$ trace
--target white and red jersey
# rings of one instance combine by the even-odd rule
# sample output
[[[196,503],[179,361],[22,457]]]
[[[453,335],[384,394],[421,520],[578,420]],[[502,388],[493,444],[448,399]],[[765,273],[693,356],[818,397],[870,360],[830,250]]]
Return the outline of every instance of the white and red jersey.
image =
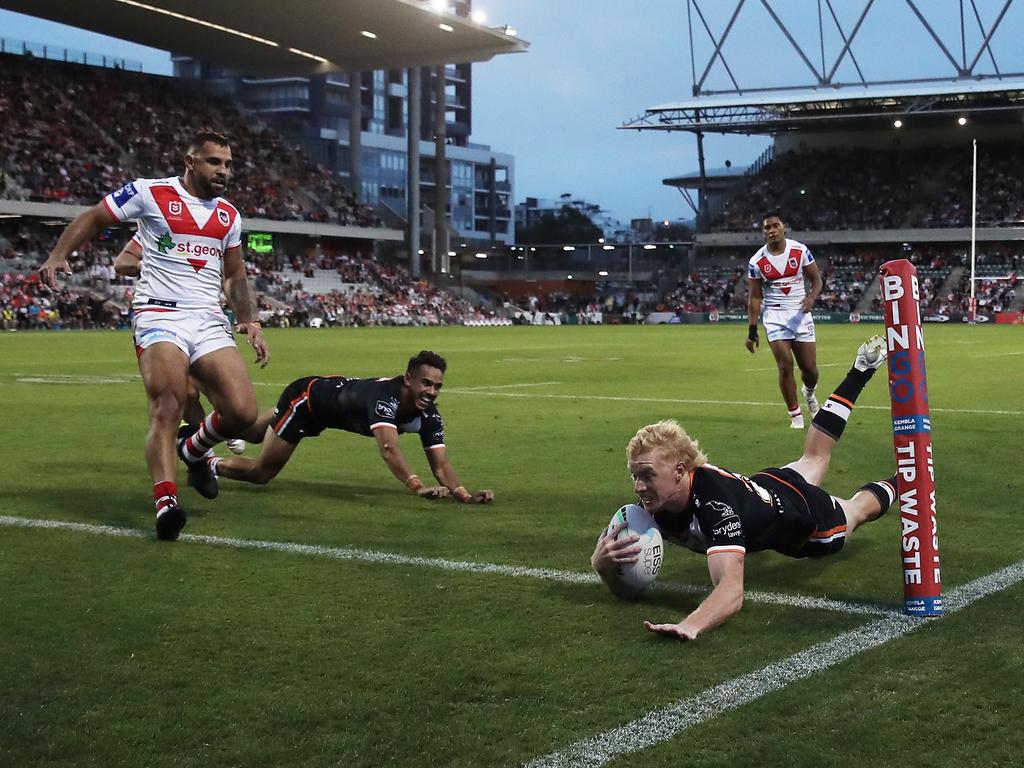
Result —
[[[133,303],[136,309],[149,304],[180,309],[210,309],[219,311],[222,282],[222,262],[225,251],[241,244],[241,217],[236,208],[222,198],[200,199],[187,192],[177,177],[162,179],[137,179],[104,198],[103,203],[111,214],[120,221],[137,221],[138,229],[135,238],[143,248],[141,272]]]
[[[751,258],[748,265],[748,278],[762,281],[765,308],[799,309],[806,295],[804,271],[815,259],[806,245],[786,238],[784,251],[777,255],[770,253],[767,244],[761,247]]]

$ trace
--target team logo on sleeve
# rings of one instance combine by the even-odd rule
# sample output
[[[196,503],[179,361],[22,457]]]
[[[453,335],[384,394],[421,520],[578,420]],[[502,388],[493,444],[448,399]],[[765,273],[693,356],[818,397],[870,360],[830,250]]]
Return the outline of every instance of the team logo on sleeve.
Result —
[[[123,208],[128,201],[138,193],[138,191],[133,183],[127,183],[121,188],[114,192],[112,196],[114,202],[119,208]]]
[[[713,525],[711,532],[713,538],[737,538],[742,537],[742,524],[739,517],[729,505],[716,501],[709,501],[706,506],[720,517]]]
[[[375,412],[378,416],[394,420],[397,416],[397,400],[377,400],[375,407]]]
[[[230,216],[228,212],[224,209],[218,208],[216,212],[217,212],[218,221],[225,227],[229,227],[231,222]]]

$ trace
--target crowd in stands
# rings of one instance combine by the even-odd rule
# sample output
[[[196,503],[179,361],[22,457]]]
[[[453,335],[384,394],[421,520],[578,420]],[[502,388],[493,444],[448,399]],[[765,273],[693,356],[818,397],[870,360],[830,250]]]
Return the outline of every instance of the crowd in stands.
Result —
[[[300,150],[289,145],[280,135],[241,112],[230,99],[205,93],[198,83],[123,71],[35,60],[31,57],[0,55],[0,197],[48,202],[92,204],[133,178],[159,178],[181,174],[183,151],[191,134],[199,127],[216,127],[231,140],[236,174],[225,196],[247,217],[329,222],[370,227],[381,226],[372,208],[361,204],[325,169],[312,163]]]
[[[743,231],[760,230],[763,213],[773,210],[783,211],[790,229],[807,231],[969,227],[971,222],[972,161],[970,144],[902,150],[884,150],[860,147],[840,147],[779,154],[756,174],[749,177],[724,208],[714,228],[720,231]],[[977,225],[985,227],[1020,226],[1024,220],[1024,148],[1013,142],[979,143]]]

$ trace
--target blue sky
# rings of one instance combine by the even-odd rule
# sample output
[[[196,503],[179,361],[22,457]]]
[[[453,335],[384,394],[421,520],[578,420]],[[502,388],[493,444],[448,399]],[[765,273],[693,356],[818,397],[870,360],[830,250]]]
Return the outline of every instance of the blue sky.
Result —
[[[617,126],[649,107],[689,97],[692,80],[685,0],[567,0],[475,0],[474,6],[487,11],[489,24],[512,24],[531,45],[529,53],[500,57],[474,67],[474,127],[472,139],[516,156],[516,201],[528,196],[555,198],[566,192],[598,204],[625,222],[634,217],[687,218],[692,215],[679,193],[660,184],[663,178],[697,170],[696,143],[691,134],[620,131]],[[880,0],[892,9],[887,17],[872,9],[855,52],[867,78],[949,76],[952,70],[903,2]],[[742,87],[760,87],[808,81],[809,71],[787,44],[761,4],[749,0],[724,49],[730,67]],[[136,59],[148,72],[170,74],[169,54],[0,10],[0,35]],[[753,161],[768,146],[764,137],[708,136],[705,143],[708,167],[721,167],[727,159],[740,168]],[[1001,71],[1023,71],[1024,3],[1011,8],[993,41]],[[788,0],[774,4],[814,60],[820,61],[817,37],[818,0]],[[960,56],[959,28],[948,23],[959,13],[960,0],[927,0],[919,5],[938,28],[952,54]],[[735,2],[700,0],[715,33],[724,28]],[[863,0],[832,2],[848,31],[864,4]],[[703,70],[712,47],[703,31],[694,40],[698,70]],[[1003,0],[977,0],[979,11],[987,23],[996,17]],[[724,88],[729,84],[724,68],[717,63],[708,79],[709,87]],[[841,45],[837,33],[826,31],[826,57]],[[966,38],[968,51],[980,40],[976,30]],[[852,80],[856,74],[848,62],[840,72]]]

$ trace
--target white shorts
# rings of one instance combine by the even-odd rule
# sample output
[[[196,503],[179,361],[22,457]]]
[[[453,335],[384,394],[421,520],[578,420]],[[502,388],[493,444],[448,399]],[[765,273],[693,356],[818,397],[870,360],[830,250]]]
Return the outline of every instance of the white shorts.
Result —
[[[166,342],[172,343],[184,352],[191,364],[200,358],[218,349],[236,346],[228,319],[223,312],[208,310],[172,310],[144,308],[136,312],[133,323],[135,347],[137,355],[141,355],[142,351],[157,343]]]
[[[802,311],[798,309],[764,309],[762,321],[765,328],[767,340],[771,342],[779,340],[789,340],[801,342],[816,342],[815,329],[811,313]]]

